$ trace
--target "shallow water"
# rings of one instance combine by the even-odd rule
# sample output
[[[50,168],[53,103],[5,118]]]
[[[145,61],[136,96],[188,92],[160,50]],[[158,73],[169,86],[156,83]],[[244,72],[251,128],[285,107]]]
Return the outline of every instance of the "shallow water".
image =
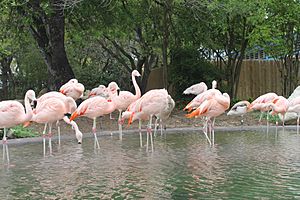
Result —
[[[63,140],[60,148],[53,141],[53,156],[48,155],[44,158],[42,152],[42,143],[38,143],[15,146],[9,146],[11,162],[9,167],[5,166],[2,159],[0,159],[0,193],[1,199],[300,199],[300,136],[292,131],[278,134],[261,132],[217,132],[215,137],[216,143],[214,147],[210,147],[202,134],[194,131],[169,133],[164,136],[157,136],[154,141],[155,152],[147,152],[145,147],[140,148],[138,134],[132,134],[124,135],[121,142],[118,136],[99,137],[101,150],[94,150],[93,138],[85,138],[82,145],[76,144],[74,140]]]

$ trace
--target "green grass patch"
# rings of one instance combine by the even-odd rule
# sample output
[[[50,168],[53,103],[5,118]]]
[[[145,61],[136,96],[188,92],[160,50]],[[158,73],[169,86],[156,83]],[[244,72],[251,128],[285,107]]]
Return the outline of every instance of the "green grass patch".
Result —
[[[12,138],[20,138],[35,137],[39,136],[39,134],[31,129],[29,128],[24,128],[24,127],[20,125],[18,126],[17,126],[13,128],[11,128],[12,130]]]
[[[278,122],[282,120],[279,119],[279,117],[276,113],[276,115],[273,115],[269,114],[269,122],[274,123],[276,123],[277,120]],[[268,113],[264,112],[262,118],[262,120],[267,120],[267,114]],[[261,114],[260,112],[257,112],[257,115],[254,117],[257,119],[259,119]]]

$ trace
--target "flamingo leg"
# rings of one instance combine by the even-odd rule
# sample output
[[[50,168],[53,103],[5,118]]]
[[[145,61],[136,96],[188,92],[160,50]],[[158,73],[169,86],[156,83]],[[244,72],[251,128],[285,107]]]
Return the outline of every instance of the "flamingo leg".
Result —
[[[154,126],[154,137],[156,137],[157,127],[158,118],[156,118]]]
[[[298,113],[297,124],[297,134],[299,134],[299,121],[300,115]]]
[[[210,119],[207,119],[204,126],[204,131],[203,131],[207,140],[208,140],[208,141],[211,146],[211,142],[207,134],[209,130],[208,124],[208,120]]]
[[[161,118],[160,120],[160,125],[161,137],[163,134],[163,124]]]
[[[118,120],[119,132],[119,137],[121,141],[122,139],[122,129],[121,118],[122,112],[123,111],[119,110],[119,116]]]
[[[149,128],[150,126],[149,130],[150,138],[152,153],[154,148],[153,143],[152,131],[151,126],[152,128],[152,115],[150,115]]]
[[[111,120],[116,119],[112,117],[112,113],[110,113],[110,118]]]
[[[261,124],[262,116],[263,116],[263,112],[261,111],[260,117],[258,122],[260,123],[258,124]]]
[[[49,146],[50,156],[52,153],[52,123],[49,123],[49,130],[48,134],[49,140]]]
[[[141,130],[142,122],[143,121],[139,120],[139,129],[140,143],[140,147],[142,147],[142,134]]]
[[[58,144],[59,148],[61,144],[60,132],[61,134],[60,129],[59,119],[56,123],[57,128],[58,132]]]
[[[212,143],[214,146],[214,128],[215,120],[215,116],[212,122]]]
[[[94,145],[96,149],[96,146],[99,150],[100,148],[100,147],[97,136],[96,131],[96,118],[94,118],[93,121],[93,126],[92,131],[94,135],[95,141],[95,145]]]
[[[45,157],[46,151],[46,135],[47,123],[45,123],[44,129],[42,133],[43,141],[43,154]]]
[[[283,131],[284,133],[285,125],[285,114],[283,114],[283,120],[282,118],[283,122]]]
[[[267,132],[269,129],[269,112],[267,112]]]
[[[7,136],[6,138],[7,132],[7,130],[8,129],[4,128],[4,133],[2,141],[3,143],[3,160],[5,160],[5,155],[8,163],[9,163],[10,159],[9,160],[9,155],[7,141]]]

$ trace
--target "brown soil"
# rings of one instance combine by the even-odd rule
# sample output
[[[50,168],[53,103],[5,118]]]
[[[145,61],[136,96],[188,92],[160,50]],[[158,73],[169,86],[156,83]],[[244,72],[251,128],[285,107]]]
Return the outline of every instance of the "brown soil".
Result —
[[[189,119],[185,117],[186,112],[182,111],[183,110],[174,109],[169,119],[167,120],[166,125],[167,128],[186,127],[201,127],[203,124],[203,119],[197,118]],[[117,123],[118,113],[115,111],[112,115],[115,119],[111,120],[109,115],[105,116],[100,119],[97,119],[97,128],[99,131],[100,125],[102,130],[106,131],[110,130],[113,131],[117,131],[118,127]],[[229,127],[240,126],[241,124],[241,116],[227,116],[225,113],[217,118],[216,117],[215,126]],[[80,130],[84,133],[91,132],[92,126],[92,120],[85,117],[80,117],[75,120],[78,125]],[[244,116],[244,126],[253,125],[258,125],[259,112],[248,113],[248,114]],[[69,125],[61,121],[60,124],[61,128],[61,132],[64,133],[74,134],[74,132]],[[30,126],[32,130],[42,133],[44,125],[42,124],[32,123]],[[126,121],[123,126],[123,130],[132,129],[137,129],[138,123],[136,120],[129,128]],[[53,126],[53,133],[56,134],[56,126]],[[143,126],[144,128],[147,122],[143,122]],[[262,122],[265,123],[265,120]]]

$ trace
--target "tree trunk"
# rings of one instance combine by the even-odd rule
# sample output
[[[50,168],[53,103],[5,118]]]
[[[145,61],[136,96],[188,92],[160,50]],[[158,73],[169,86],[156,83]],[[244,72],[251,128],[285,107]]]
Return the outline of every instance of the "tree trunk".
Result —
[[[63,84],[70,79],[75,77],[72,69],[69,63],[65,49],[64,42],[64,35],[65,27],[63,7],[62,8],[63,2],[62,0],[50,0],[50,5],[52,10],[48,16],[45,13],[40,4],[40,0],[34,0],[32,4],[28,5],[32,8],[36,15],[32,15],[33,23],[31,27],[31,32],[39,47],[46,63],[49,74],[48,85],[49,83],[49,89],[56,90]]]
[[[9,98],[9,89],[10,81],[9,83],[10,77],[10,65],[12,60],[12,56],[8,56],[10,57],[6,57],[0,60],[2,61],[0,62],[2,74],[1,73],[2,89],[2,98],[0,99],[4,100]]]

